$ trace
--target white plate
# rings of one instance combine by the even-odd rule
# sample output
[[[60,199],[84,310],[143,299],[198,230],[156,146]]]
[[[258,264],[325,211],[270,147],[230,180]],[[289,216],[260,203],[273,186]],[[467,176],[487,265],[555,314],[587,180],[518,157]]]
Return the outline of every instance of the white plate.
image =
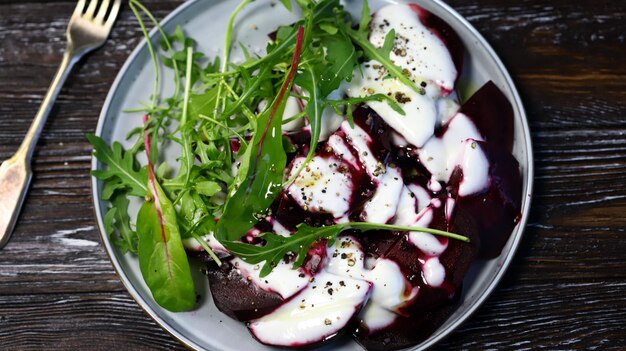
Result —
[[[519,243],[528,215],[533,172],[532,154],[526,117],[520,99],[509,75],[499,59],[481,35],[465,20],[447,5],[437,0],[412,0],[416,3],[445,20],[458,34],[466,47],[465,68],[460,82],[473,92],[485,82],[492,79],[513,104],[515,116],[515,133],[514,154],[522,168],[523,186],[522,217],[499,257],[489,261],[475,263],[464,281],[464,289],[459,306],[443,325],[427,340],[411,349],[422,350],[442,339],[469,317],[489,295],[503,275]],[[193,265],[197,288],[203,297],[198,309],[191,312],[171,313],[156,305],[142,278],[136,257],[122,254],[110,241],[103,229],[103,217],[108,204],[100,198],[102,183],[94,178],[92,182],[96,216],[105,248],[119,277],[133,298],[164,329],[190,348],[201,350],[276,350],[260,344],[252,338],[243,324],[231,319],[217,310],[210,296],[207,279],[199,273],[200,268]],[[108,95],[102,110],[96,132],[108,142],[119,141],[127,148],[133,144],[125,139],[126,134],[135,127],[141,126],[141,115],[121,112],[125,109],[138,107],[139,101],[149,101],[153,83],[153,72],[145,40],[133,52],[119,73]],[[186,2],[160,23],[166,32],[173,32],[176,25],[182,25],[186,33],[198,42],[197,49],[214,58],[222,46],[227,20],[238,1],[198,1]],[[267,34],[275,29],[277,25],[293,23],[298,17],[286,10],[275,0],[258,0],[247,7],[238,17],[234,41],[248,46],[250,52],[263,52]],[[360,346],[347,337],[338,338],[323,346],[322,350],[363,350]],[[161,95],[168,96],[173,90],[172,72],[162,68]],[[346,5],[357,19],[361,9],[362,0],[347,0]],[[372,12],[393,0],[370,0]],[[175,160],[178,152],[173,148],[165,149],[165,158]],[[101,169],[102,165],[94,157],[92,169]],[[151,34],[156,46],[160,36],[153,30]],[[234,48],[233,58],[241,57],[241,51]],[[138,208],[139,203],[133,203],[134,208]]]

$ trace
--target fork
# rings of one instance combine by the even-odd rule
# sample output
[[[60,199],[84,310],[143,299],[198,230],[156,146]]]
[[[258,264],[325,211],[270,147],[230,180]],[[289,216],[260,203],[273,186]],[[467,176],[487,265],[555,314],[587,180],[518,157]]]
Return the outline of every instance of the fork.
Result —
[[[46,120],[63,84],[75,63],[79,61],[84,55],[102,46],[108,37],[121,5],[121,0],[114,0],[111,5],[111,0],[90,0],[87,7],[86,0],[79,0],[69,22],[66,33],[67,37],[67,46],[60,66],[32,123],[17,152],[0,166],[0,250],[8,242],[17,221],[18,216],[27,193],[32,176],[32,171],[30,166],[32,155]]]

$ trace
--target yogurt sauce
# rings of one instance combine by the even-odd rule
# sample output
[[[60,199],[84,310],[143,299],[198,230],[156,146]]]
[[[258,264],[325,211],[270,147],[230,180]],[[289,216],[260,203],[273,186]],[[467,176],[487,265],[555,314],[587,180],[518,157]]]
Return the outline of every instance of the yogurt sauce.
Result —
[[[255,337],[264,343],[278,346],[295,347],[321,341],[335,334],[347,325],[367,299],[371,289],[371,284],[366,281],[349,277],[337,275],[323,271],[316,276],[314,281],[299,294],[282,305],[273,312],[249,323],[249,328]]]

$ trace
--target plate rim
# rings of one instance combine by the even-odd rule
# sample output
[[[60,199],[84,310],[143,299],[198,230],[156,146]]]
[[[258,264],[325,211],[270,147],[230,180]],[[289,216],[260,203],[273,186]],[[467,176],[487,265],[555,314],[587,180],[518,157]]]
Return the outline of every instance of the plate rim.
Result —
[[[459,317],[444,329],[438,330],[437,334],[421,343],[406,350],[421,350],[426,349],[440,342],[447,337],[476,312],[490,296],[496,288],[506,273],[519,247],[527,224],[531,206],[534,183],[534,160],[531,136],[526,111],[516,86],[506,67],[490,44],[470,22],[449,5],[440,0],[428,0],[447,12],[466,28],[490,58],[493,59],[512,95],[512,104],[519,112],[526,158],[526,192],[523,192],[521,218],[513,233],[513,241],[510,248],[506,253],[503,261],[484,292],[473,301],[464,314]],[[187,348],[200,351],[205,349],[170,325],[151,308],[147,304],[125,274],[117,258],[113,247],[104,228],[98,185],[99,180],[91,176],[92,197],[99,234],[107,255],[114,269],[115,273],[127,291],[142,310],[164,330]],[[95,136],[101,136],[108,111],[121,83],[128,73],[130,66],[147,46],[147,38],[142,38],[125,61],[119,71],[108,92],[100,112],[95,132]],[[159,22],[162,27],[172,21],[188,8],[193,6],[201,0],[189,0],[179,5]],[[98,169],[99,162],[92,153],[91,171]],[[158,33],[158,28],[153,28],[149,33],[151,39]]]

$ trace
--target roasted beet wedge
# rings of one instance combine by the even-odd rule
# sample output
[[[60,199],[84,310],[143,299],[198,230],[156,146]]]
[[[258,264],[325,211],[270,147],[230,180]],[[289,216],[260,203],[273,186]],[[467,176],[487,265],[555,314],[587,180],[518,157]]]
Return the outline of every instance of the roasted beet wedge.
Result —
[[[252,319],[258,318],[276,309],[283,301],[282,297],[276,293],[263,290],[250,281],[244,278],[230,262],[225,261],[220,268],[213,264],[209,264],[207,272],[210,288],[215,304],[220,311],[231,317],[240,321],[248,321]]]
[[[458,185],[463,176],[461,171],[457,169],[453,174],[450,181],[450,191],[457,199],[456,204],[457,211],[462,211],[468,213],[476,223],[477,228],[480,235],[481,244],[479,257],[484,258],[493,258],[498,256],[520,218],[522,185],[519,163],[510,153],[502,149],[495,144],[483,142],[476,142],[485,154],[490,164],[489,174],[490,184],[487,190],[478,194],[462,197],[457,196]]]
[[[512,105],[496,85],[492,81],[488,81],[467,101],[462,105],[459,112],[464,114],[470,118],[474,123],[487,142],[510,153],[513,146],[514,116]]]
[[[479,247],[479,236],[476,224],[467,212],[458,209],[448,221],[443,207],[434,210],[433,220],[431,227],[461,234],[470,238],[470,244],[454,240],[448,240],[447,248],[439,258],[440,262],[445,268],[446,275],[445,280],[441,286],[436,288],[428,285],[423,278],[423,262],[430,257],[410,243],[405,235],[392,234],[388,235],[381,235],[377,238],[371,235],[367,236],[365,248],[371,250],[379,247],[377,241],[388,250],[382,256],[391,259],[399,264],[406,277],[419,291],[416,298],[400,311],[395,320],[391,325],[380,330],[370,331],[362,322],[354,330],[354,335],[359,343],[369,350],[384,350],[395,349],[417,344],[425,339],[444,322],[451,312],[458,297],[463,278],[478,253]],[[395,239],[393,244],[389,243]]]
[[[435,309],[421,313],[408,316],[398,316],[394,322],[388,327],[379,331],[371,332],[361,325],[357,325],[354,329],[354,334],[356,341],[369,351],[388,351],[413,346],[429,337],[448,317],[454,310],[458,301],[458,297],[456,296]]]

